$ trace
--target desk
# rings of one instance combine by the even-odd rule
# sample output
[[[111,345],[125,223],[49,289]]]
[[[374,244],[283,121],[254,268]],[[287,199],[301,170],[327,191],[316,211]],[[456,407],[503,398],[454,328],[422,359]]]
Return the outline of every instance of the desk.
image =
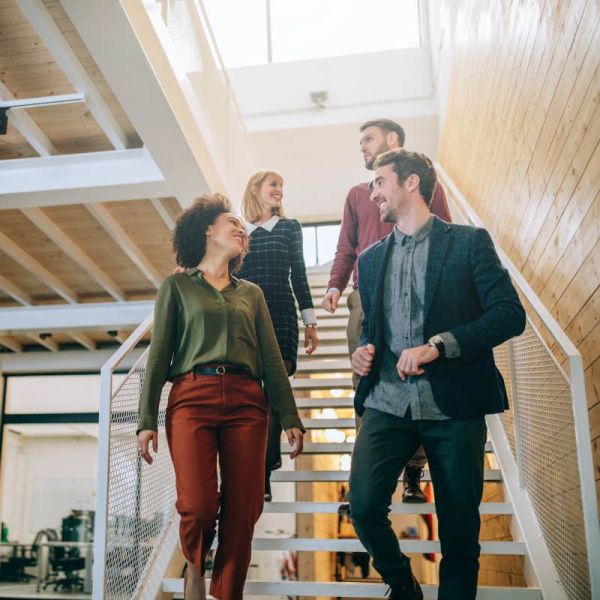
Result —
[[[32,545],[14,541],[9,541],[5,542],[0,542],[0,551],[4,548],[12,549],[9,559],[8,554],[0,556],[1,561],[9,563],[14,560],[13,567],[18,570],[15,573],[19,581],[25,580],[26,581],[30,576],[25,573],[25,567],[32,565],[26,564],[32,560],[31,555]],[[21,561],[19,565],[19,560]]]
[[[47,548],[52,547],[79,548],[85,549],[85,562],[84,593],[92,593],[92,573],[93,551],[93,542],[80,542],[58,541],[39,542],[38,559],[38,576],[37,591],[39,592],[43,583],[47,576],[48,571],[49,551],[42,551],[43,547]]]

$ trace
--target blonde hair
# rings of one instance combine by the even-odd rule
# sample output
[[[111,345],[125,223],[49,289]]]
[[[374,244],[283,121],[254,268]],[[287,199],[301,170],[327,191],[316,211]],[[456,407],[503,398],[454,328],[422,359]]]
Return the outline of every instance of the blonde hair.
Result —
[[[251,223],[259,220],[263,212],[261,200],[255,190],[260,188],[268,176],[271,175],[278,177],[283,182],[283,178],[278,172],[271,170],[263,170],[254,174],[248,181],[244,194],[241,207],[244,218]],[[282,206],[273,209],[273,213],[283,218],[286,216]]]

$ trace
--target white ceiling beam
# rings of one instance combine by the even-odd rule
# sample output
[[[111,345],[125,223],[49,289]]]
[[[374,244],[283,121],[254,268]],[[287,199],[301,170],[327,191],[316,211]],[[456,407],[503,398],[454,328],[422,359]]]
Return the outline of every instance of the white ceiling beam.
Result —
[[[96,350],[97,345],[95,341],[86,334],[82,332],[69,331],[69,336],[77,342],[88,350],[92,351]]]
[[[73,291],[30,255],[23,250],[14,242],[0,231],[0,249],[10,256],[24,268],[34,275],[56,293],[70,303],[78,303],[78,298],[74,291]]]
[[[182,89],[187,83],[180,79],[181,73],[174,73],[147,13],[148,3],[107,0],[100,2],[82,2],[78,0],[61,0],[61,5],[71,20],[133,126],[159,166],[172,191],[167,193],[157,190],[141,198],[175,196],[183,207],[190,206],[194,198],[211,190],[225,190],[228,184],[227,178],[216,183],[218,170],[206,138],[200,129]],[[132,73],[136,75],[132,86]]]
[[[0,275],[0,290],[7,294],[20,303],[24,305],[29,306],[33,304],[33,300],[29,294],[21,289],[10,281],[4,277]]]
[[[106,349],[93,351],[65,349],[58,352],[50,353],[43,351],[31,351],[20,353],[0,353],[0,372],[8,375],[33,373],[37,374],[73,372],[100,372],[101,367],[114,355],[115,349]],[[127,355],[119,365],[119,369],[127,371],[135,364],[143,352],[144,348],[135,348]]]
[[[124,293],[111,277],[98,267],[94,261],[69,237],[39,208],[26,208],[21,211],[64,252],[81,267],[88,275],[115,299],[122,302],[126,299]]]
[[[25,110],[20,110],[15,112],[10,112],[10,120],[12,124],[21,134],[25,139],[36,151],[41,156],[46,156],[58,154],[57,150],[50,140],[28,114]],[[0,82],[0,98],[3,100],[13,100],[15,97],[1,80]]]
[[[101,331],[134,329],[153,311],[154,301],[132,301],[126,302],[85,303],[74,305],[48,305],[28,307],[11,307],[0,309],[0,335],[10,335],[40,331],[70,331],[97,330]]]
[[[7,336],[0,336],[0,345],[1,345],[9,349],[13,352],[18,353],[22,351],[22,345],[15,340]]]
[[[173,231],[175,228],[176,222],[167,209],[161,200],[156,198],[151,200],[151,202],[158,213],[170,231]]]
[[[45,207],[102,202],[106,203],[116,201],[121,201],[134,199],[149,198],[159,195],[164,197],[177,196],[177,190],[170,183],[165,181],[134,183],[116,183],[106,186],[104,181],[98,181],[96,186],[88,187],[84,190],[80,188],[66,189],[55,189],[47,190],[41,189],[32,192],[3,194],[0,189],[0,209],[19,209],[27,207]],[[3,180],[2,163],[10,162],[6,161],[0,161],[0,180]],[[124,174],[121,179],[132,179],[128,174]],[[55,175],[60,176],[60,167]]]
[[[16,99],[4,99],[0,101],[0,108],[5,108],[13,110],[44,107],[85,102],[85,94],[77,92],[77,93],[54,95],[36,97],[32,97]]]
[[[21,207],[21,205],[7,206],[4,200],[6,196],[18,194],[29,194],[37,192],[76,190],[81,200],[82,190],[92,186],[109,190],[111,186],[124,186],[164,181],[163,174],[146,148],[126,150],[118,150],[67,155],[48,156],[0,161],[0,179],[2,183],[0,199],[0,208]]]
[[[21,9],[75,89],[80,92],[85,93],[90,111],[113,145],[115,149],[124,149],[128,147],[127,136],[113,115],[100,93],[80,62],[41,0],[17,0]]]
[[[54,352],[59,352],[59,346],[57,342],[53,340],[49,337],[42,338],[39,334],[28,334],[27,337],[51,351]]]
[[[156,268],[153,266],[140,249],[106,208],[101,204],[91,204],[86,206],[89,211],[98,221],[106,231],[121,248],[153,285],[158,288],[163,278]]]

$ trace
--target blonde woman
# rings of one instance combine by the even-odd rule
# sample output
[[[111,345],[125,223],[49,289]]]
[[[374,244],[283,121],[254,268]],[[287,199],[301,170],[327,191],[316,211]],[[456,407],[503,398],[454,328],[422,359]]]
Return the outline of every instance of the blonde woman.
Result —
[[[292,375],[296,369],[298,349],[298,318],[296,306],[297,301],[305,325],[304,346],[308,355],[314,352],[318,345],[317,326],[313,304],[307,278],[303,252],[302,228],[298,220],[286,218],[283,208],[283,178],[277,172],[265,170],[254,174],[248,182],[242,204],[242,210],[249,238],[249,251],[239,272],[239,277],[253,282],[262,289],[270,313],[279,347],[288,375]],[[269,432],[267,450],[265,488],[265,500],[271,501],[270,472],[281,467],[280,439],[281,429],[279,418],[273,408],[273,402],[269,402]]]

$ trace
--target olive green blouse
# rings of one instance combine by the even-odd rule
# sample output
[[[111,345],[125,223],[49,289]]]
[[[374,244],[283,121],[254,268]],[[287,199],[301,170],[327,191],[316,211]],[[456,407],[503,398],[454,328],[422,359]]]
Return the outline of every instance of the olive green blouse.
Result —
[[[157,430],[157,419],[161,392],[165,382],[192,370],[194,366],[209,363],[227,363],[246,367],[253,378],[263,380],[269,397],[280,416],[284,429],[297,428],[303,429],[290,384],[277,343],[272,324],[262,291],[253,283],[232,277],[232,282],[220,291],[207,282],[196,267],[185,272],[170,275],[160,285],[155,305],[154,325],[139,409],[138,430]]]

